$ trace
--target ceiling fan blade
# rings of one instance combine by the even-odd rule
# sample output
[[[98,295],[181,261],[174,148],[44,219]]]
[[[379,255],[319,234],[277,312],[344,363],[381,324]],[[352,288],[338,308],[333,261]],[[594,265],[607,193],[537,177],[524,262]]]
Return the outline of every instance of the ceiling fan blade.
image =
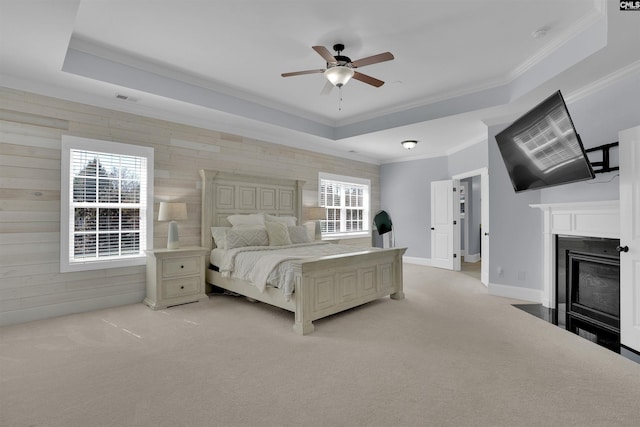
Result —
[[[379,80],[370,76],[360,73],[356,71],[355,73],[354,71],[353,79],[355,79],[373,86],[378,87],[382,86],[384,83],[384,81]]]
[[[354,61],[352,61],[352,67],[356,68],[365,66],[386,61],[393,60],[394,56],[389,52],[383,53],[371,56]]]
[[[301,75],[319,73],[324,73],[325,69],[316,69],[314,70],[310,70],[293,72],[283,73],[280,75],[283,77],[287,77]]]
[[[331,82],[327,80],[320,94],[323,95],[327,95],[331,92],[334,87],[334,86]]]
[[[325,46],[313,46],[312,48],[321,56],[324,58],[327,63],[337,63],[336,59]]]

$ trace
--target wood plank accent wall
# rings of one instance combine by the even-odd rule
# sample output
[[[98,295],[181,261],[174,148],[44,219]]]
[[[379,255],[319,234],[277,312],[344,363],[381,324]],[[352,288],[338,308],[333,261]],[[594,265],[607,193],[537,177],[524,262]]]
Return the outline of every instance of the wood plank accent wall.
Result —
[[[371,179],[372,211],[376,212],[380,205],[379,172],[378,166],[228,134],[4,88],[0,88],[0,324],[15,323],[126,304],[141,302],[145,295],[145,266],[69,273],[59,273],[60,243],[60,148],[62,134],[154,147],[155,151],[154,214],[156,219],[159,201],[182,201],[187,203],[188,220],[180,223],[181,245],[200,245],[200,182],[198,170],[203,169],[260,174],[306,181],[303,194],[303,204],[312,205],[317,201],[318,171]],[[154,221],[154,248],[166,247],[167,224]],[[369,238],[343,243],[369,245]]]

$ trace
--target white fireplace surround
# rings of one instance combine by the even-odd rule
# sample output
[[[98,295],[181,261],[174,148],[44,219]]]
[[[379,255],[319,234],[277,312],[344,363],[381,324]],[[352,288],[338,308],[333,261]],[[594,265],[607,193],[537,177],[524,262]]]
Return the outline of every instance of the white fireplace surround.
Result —
[[[546,307],[555,308],[556,242],[555,235],[564,235],[620,239],[620,205],[618,200],[612,201],[601,201],[566,203],[538,204],[529,205],[533,208],[541,209],[544,215],[543,226],[543,285],[542,304]]]

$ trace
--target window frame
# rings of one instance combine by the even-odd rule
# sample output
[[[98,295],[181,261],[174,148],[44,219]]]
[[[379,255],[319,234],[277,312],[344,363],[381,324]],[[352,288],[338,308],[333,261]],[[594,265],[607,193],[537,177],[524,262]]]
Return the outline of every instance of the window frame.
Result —
[[[62,135],[61,148],[60,248],[60,272],[66,272],[83,271],[145,265],[146,260],[145,250],[153,248],[153,189],[154,167],[154,149],[150,147],[66,135]],[[74,241],[74,209],[72,205],[73,181],[72,158],[71,154],[72,150],[96,152],[121,156],[134,156],[146,159],[146,194],[141,196],[142,211],[140,228],[144,228],[140,241],[140,250],[137,254],[105,259],[79,260],[72,260],[70,244]]]
[[[342,184],[345,186],[353,185],[359,187],[365,187],[365,191],[363,195],[363,230],[359,231],[348,231],[342,230],[338,232],[320,232],[323,240],[348,239],[370,237],[372,228],[371,223],[371,180],[364,178],[355,177],[319,172],[318,179],[318,205],[326,209],[322,204],[321,189],[323,181],[330,181]],[[346,209],[348,208],[344,203],[344,198],[341,199],[341,229],[346,220]]]

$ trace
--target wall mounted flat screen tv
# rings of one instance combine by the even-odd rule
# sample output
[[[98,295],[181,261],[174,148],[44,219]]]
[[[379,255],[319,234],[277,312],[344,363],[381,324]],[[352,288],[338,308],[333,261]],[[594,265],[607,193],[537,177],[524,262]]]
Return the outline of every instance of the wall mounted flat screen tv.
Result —
[[[585,153],[584,147],[572,121],[561,93],[557,91],[518,119],[504,130],[496,135],[497,143],[515,191],[519,192],[585,180],[593,179],[595,177],[593,169]]]

